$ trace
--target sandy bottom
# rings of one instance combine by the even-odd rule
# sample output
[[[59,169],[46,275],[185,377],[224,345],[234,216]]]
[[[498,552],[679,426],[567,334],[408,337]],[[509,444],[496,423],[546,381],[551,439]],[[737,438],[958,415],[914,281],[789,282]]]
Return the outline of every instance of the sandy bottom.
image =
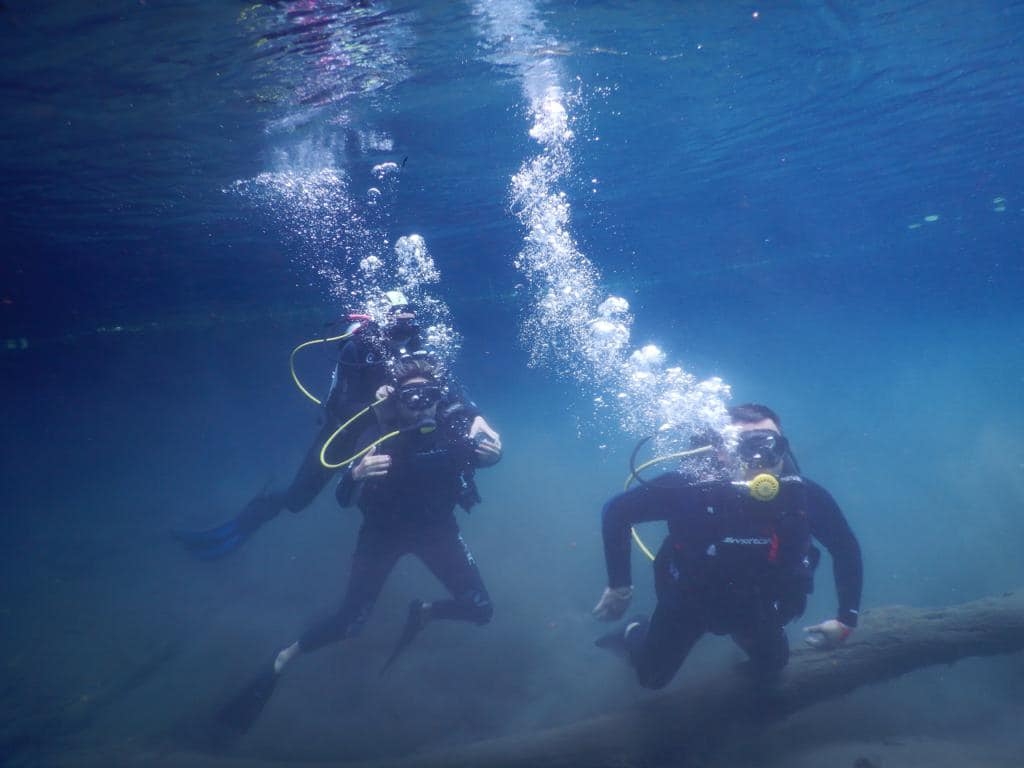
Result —
[[[903,741],[855,741],[803,747],[796,746],[782,753],[740,756],[720,756],[714,759],[693,762],[703,768],[881,768],[1020,768],[1024,763],[1024,738],[1015,742],[992,743],[980,736],[978,741],[947,740],[928,738],[909,738]],[[94,766],[143,766],[195,768],[266,768],[297,763],[269,762],[244,758],[217,757],[181,752],[166,754],[142,753],[129,755],[125,754],[92,752],[84,754],[65,754],[34,764],[54,767],[75,766],[87,768]],[[298,762],[303,766],[345,766],[345,761]]]
[[[916,733],[912,736],[877,722],[900,720],[907,714],[888,713],[883,707],[874,713],[878,720],[875,724],[835,721],[836,716],[856,708],[841,704],[824,707],[822,711],[794,717],[781,724],[742,734],[713,754],[696,755],[685,763],[663,768],[860,768],[1020,768],[1024,762],[1024,708],[1007,712],[1001,720],[964,728],[948,736]],[[18,759],[9,764],[89,768],[103,766],[143,766],[195,768],[267,768],[286,765],[367,767],[370,763],[350,763],[340,754],[334,759],[312,760],[264,760],[227,754],[215,755],[173,750],[140,750],[107,748],[33,756],[28,763]],[[388,768],[400,766],[402,761],[388,762]]]
[[[821,766],[851,766],[855,768],[880,768],[894,766],[905,768],[934,768],[974,766],[986,766],[990,768],[1020,766],[1024,760],[1024,741],[1013,744],[998,745],[940,740],[910,740],[900,743],[858,742],[839,744],[793,752],[781,759],[760,764],[767,767],[809,768]]]

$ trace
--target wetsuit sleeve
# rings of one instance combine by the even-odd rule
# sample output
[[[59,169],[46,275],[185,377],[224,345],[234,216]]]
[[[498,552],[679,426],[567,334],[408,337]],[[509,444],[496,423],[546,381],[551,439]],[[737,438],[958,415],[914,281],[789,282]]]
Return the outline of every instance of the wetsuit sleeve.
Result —
[[[349,466],[345,470],[339,483],[336,493],[336,497],[341,507],[345,508],[350,507],[355,505],[361,483],[354,480],[352,476],[352,468],[356,462],[350,462]]]
[[[352,471],[359,459],[348,462],[336,490],[336,498],[341,507],[346,508],[356,506],[359,501],[360,492],[366,481],[356,481],[352,476]],[[379,428],[373,427],[365,430],[361,433],[356,443],[356,452],[361,451],[380,435]]]
[[[815,484],[811,484],[808,496],[808,516],[812,535],[826,547],[833,561],[833,573],[839,606],[836,618],[847,626],[856,627],[858,620],[863,580],[861,551],[859,544],[839,506],[826,490]]]
[[[617,495],[605,504],[602,515],[602,531],[609,588],[631,586],[631,561],[630,530],[634,524],[667,519],[673,510],[685,504],[688,493],[687,487],[656,483],[638,487]]]

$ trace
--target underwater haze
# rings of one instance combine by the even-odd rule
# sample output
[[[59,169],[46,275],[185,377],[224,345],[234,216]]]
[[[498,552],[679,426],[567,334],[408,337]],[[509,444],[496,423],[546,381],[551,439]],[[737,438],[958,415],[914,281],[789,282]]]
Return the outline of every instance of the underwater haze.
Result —
[[[831,490],[861,542],[865,572],[863,607],[952,605],[1024,588],[1024,2],[873,0],[726,2],[479,0],[209,2],[9,0],[0,4],[0,234],[0,516],[0,765],[270,765],[372,763],[575,723],[651,700],[625,665],[592,644],[607,628],[589,613],[606,583],[600,524],[602,503],[622,488],[635,444],[654,432],[663,451],[723,422],[726,405],[762,401],[779,412],[804,474]],[[347,581],[360,513],[337,506],[332,482],[302,514],[283,512],[223,559],[190,558],[170,532],[222,524],[262,489],[287,485],[321,424],[320,410],[293,385],[288,356],[302,342],[340,333],[338,321],[396,287],[414,299],[437,353],[502,436],[504,460],[477,475],[483,503],[457,517],[496,607],[490,625],[432,624],[384,676],[379,675],[413,598],[443,598],[444,588],[412,557],[398,563],[362,635],[296,659],[251,731],[235,740],[210,736],[214,712],[261,664],[338,604]],[[702,757],[702,765],[1020,765],[1024,657],[1019,653],[922,670],[814,707]],[[729,673],[743,655],[725,638],[706,636],[670,687],[675,690]],[[319,397],[326,395],[337,347],[322,343],[295,354],[298,376]],[[834,616],[835,593],[826,561],[804,618],[788,628],[794,648],[804,626]],[[637,610],[654,608],[653,577],[639,552],[633,558]],[[651,524],[641,534],[655,544],[663,531]]]

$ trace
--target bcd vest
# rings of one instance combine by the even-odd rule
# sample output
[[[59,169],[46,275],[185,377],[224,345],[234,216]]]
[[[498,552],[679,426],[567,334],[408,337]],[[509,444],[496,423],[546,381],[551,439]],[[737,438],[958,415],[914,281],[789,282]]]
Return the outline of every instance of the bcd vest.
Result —
[[[799,476],[780,478],[780,490],[775,498],[767,502],[751,498],[745,487],[726,482],[707,483],[697,488],[693,502],[677,520],[670,521],[670,532],[659,553],[656,564],[660,586],[672,584],[680,588],[694,590],[713,600],[734,600],[752,597],[784,602],[790,606],[786,613],[798,616],[813,585],[813,575],[820,553],[812,545],[810,526],[806,515],[805,488]]]

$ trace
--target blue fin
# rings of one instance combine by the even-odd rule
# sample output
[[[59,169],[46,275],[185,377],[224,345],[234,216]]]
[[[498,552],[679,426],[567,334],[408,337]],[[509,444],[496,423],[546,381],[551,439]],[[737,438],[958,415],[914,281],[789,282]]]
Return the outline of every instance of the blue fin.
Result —
[[[189,552],[202,559],[216,559],[237,550],[258,528],[278,514],[285,504],[285,498],[282,493],[262,494],[251,500],[237,516],[226,522],[211,529],[195,531],[172,531],[173,536],[178,539]]]

